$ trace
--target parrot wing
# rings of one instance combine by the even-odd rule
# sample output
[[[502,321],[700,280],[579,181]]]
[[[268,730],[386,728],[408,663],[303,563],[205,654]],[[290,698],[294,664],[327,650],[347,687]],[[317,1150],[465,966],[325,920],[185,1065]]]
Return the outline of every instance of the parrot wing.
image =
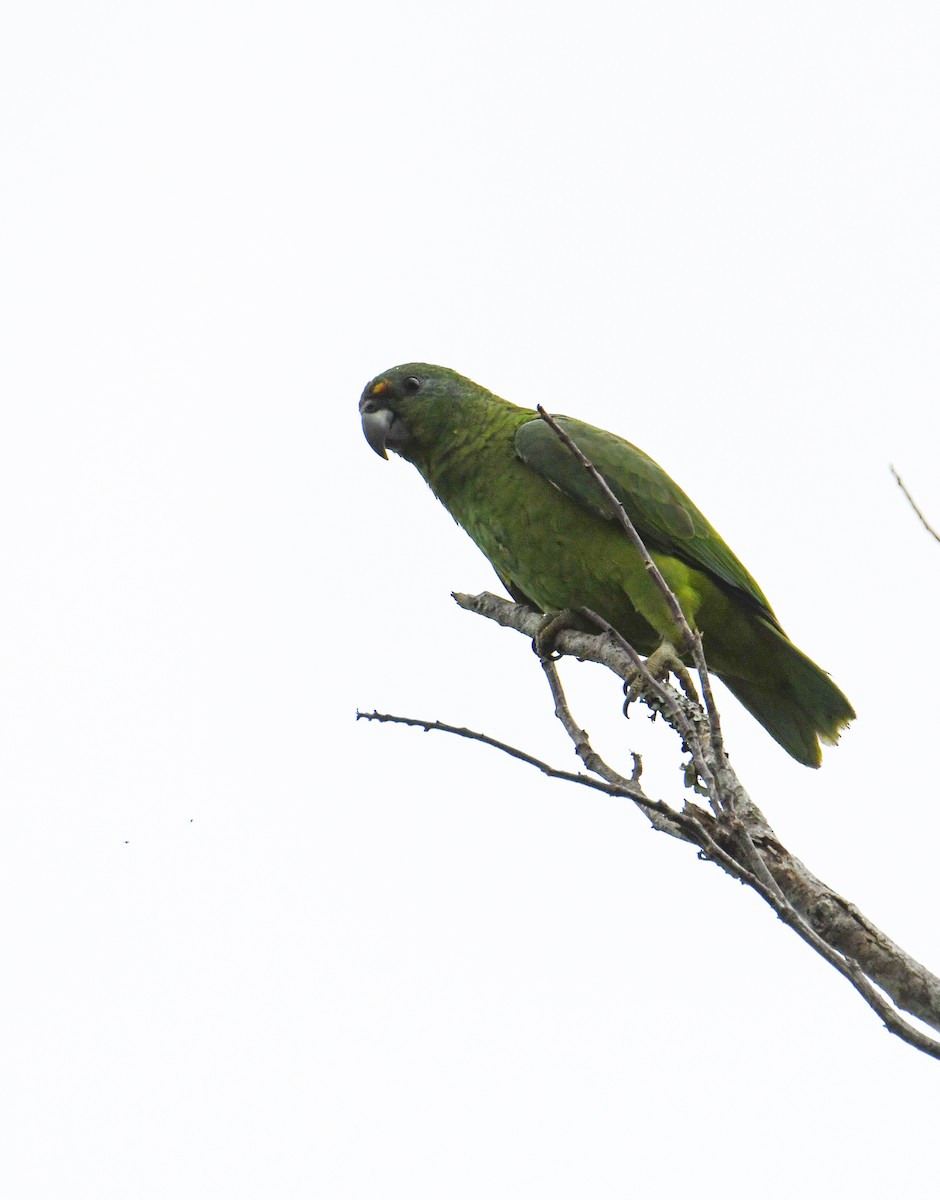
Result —
[[[602,475],[649,550],[668,554],[710,575],[726,588],[733,589],[778,629],[779,625],[763,592],[731,550],[687,496],[655,462],[635,446],[620,437],[575,419],[560,417],[555,420]],[[538,418],[521,425],[515,434],[515,450],[521,460],[570,498],[607,520],[617,521],[616,509],[576,458],[545,422]]]

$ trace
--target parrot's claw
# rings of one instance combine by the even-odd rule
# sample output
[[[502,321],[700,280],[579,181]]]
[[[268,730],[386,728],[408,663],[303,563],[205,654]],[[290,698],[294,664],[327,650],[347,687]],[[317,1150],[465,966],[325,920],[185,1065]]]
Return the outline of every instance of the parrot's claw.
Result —
[[[646,666],[650,675],[659,682],[665,682],[671,673],[677,676],[685,694],[694,697],[694,689],[689,673],[673,645],[665,640],[646,658]],[[639,670],[635,670],[631,678],[624,683],[625,702],[623,706],[624,716],[628,715],[629,704],[644,697],[646,686],[646,682]]]
[[[573,625],[577,618],[577,614],[569,608],[545,614],[542,618],[532,644],[533,652],[542,660],[557,661],[561,656],[555,649],[555,642],[559,634]]]
[[[648,657],[646,661],[647,669],[654,678],[661,682],[665,681],[671,672],[681,678],[686,673],[686,669],[675,648],[670,642],[664,640]]]

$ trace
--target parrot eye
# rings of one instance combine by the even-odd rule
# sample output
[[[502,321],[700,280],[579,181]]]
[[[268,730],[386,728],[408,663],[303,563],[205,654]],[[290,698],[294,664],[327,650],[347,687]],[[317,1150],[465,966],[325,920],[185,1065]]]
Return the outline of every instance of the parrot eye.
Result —
[[[414,395],[421,389],[421,381],[418,377],[412,376],[408,376],[402,380],[402,390],[409,395]]]

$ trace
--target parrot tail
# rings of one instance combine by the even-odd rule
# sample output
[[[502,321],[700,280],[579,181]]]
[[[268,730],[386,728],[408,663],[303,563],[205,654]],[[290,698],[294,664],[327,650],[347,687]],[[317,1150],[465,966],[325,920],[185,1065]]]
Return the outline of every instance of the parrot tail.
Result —
[[[748,671],[748,678],[716,670],[719,677],[741,703],[785,750],[801,764],[815,768],[821,765],[820,741],[833,746],[838,742],[841,731],[856,715],[850,703],[830,677],[804,654],[778,629],[760,620],[762,648],[760,673]]]

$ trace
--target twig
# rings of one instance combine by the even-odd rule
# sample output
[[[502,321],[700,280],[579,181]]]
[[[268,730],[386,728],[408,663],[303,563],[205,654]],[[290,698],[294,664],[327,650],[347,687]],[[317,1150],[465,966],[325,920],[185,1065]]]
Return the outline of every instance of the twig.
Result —
[[[706,683],[708,672],[700,641],[693,632],[678,600],[653,559],[624,507],[601,473],[550,413],[539,404],[537,410],[539,416],[565,445],[595,483],[616,514],[619,522],[641,558],[647,571],[665,598],[669,611],[685,642],[685,649],[691,652],[696,669],[703,683],[703,693],[706,699],[706,711],[711,720],[714,709],[710,686]]]
[[[631,791],[630,798],[642,808],[658,831],[689,840],[677,821],[679,812],[660,801],[653,801],[643,793],[638,784],[641,768],[640,760],[634,755],[634,772],[631,780],[627,780],[607,764],[605,760],[593,749],[587,733],[575,720],[568,705],[554,659],[541,659],[541,664],[549,684],[555,706],[555,714],[567,732],[577,754],[589,771],[605,780],[609,785],[625,789],[635,789],[644,796],[642,801]]]
[[[890,469],[895,479],[916,515],[920,520],[924,527],[934,539],[940,542],[940,537],[928,522],[926,518],[912,497],[897,471],[892,465]]]
[[[647,689],[652,691],[663,706],[672,716],[670,723],[682,740],[684,745],[692,756],[693,763],[699,776],[703,781],[713,805],[720,805],[722,799],[714,794],[715,776],[699,749],[700,741],[695,731],[693,722],[686,714],[677,694],[654,677],[636,651],[616,629],[603,616],[590,609],[582,608],[584,615],[612,638],[636,664]]]
[[[630,799],[644,808],[657,808],[657,804],[646,797],[642,790],[619,776],[616,783],[553,767],[542,760],[506,743],[480,732],[434,720],[425,720],[372,711],[364,712],[357,709],[356,720],[374,721],[380,723],[391,723],[420,728],[426,732],[437,731],[480,742],[534,767],[549,777],[586,786],[612,796]]]
[[[645,665],[632,647],[628,654],[621,642],[605,634],[599,635],[572,629],[563,629],[553,638],[553,643],[560,654],[605,666],[624,681],[632,680],[636,671],[636,662]],[[516,605],[490,592],[483,592],[476,595],[454,592],[453,599],[461,607],[534,639],[543,623],[543,615],[523,605]],[[663,686],[653,679],[653,685],[658,688]]]
[[[673,619],[687,643],[686,648],[690,650],[693,639],[692,631],[678,601],[646,547],[624,507],[600,472],[580,449],[572,438],[543,406],[537,405],[537,413],[563,443],[593,480],[616,513],[619,521],[643,561],[647,571],[661,591],[666,601]]]

